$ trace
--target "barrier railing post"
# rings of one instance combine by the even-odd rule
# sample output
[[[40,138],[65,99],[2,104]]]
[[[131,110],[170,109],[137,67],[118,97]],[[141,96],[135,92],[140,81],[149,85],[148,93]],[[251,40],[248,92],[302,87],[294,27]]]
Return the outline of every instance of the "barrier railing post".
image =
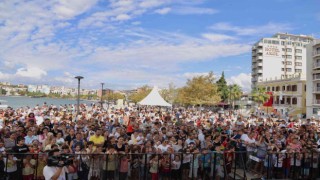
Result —
[[[192,180],[194,179],[194,153],[192,153],[192,158],[193,156],[192,161],[192,167],[190,168],[192,172],[191,171],[192,176]]]
[[[267,164],[266,162],[267,166],[267,171],[266,169],[267,173],[266,171],[267,175],[267,179],[271,178],[270,177],[269,174],[270,168],[269,170],[270,166],[270,155],[267,151]]]
[[[238,162],[234,161],[234,174],[233,179],[235,179],[236,175],[237,166],[236,168],[237,164],[237,163]],[[234,157],[239,156],[236,154],[236,150],[235,152],[232,153],[234,153]]]
[[[184,153],[182,151],[181,155],[181,159],[180,170],[180,179],[184,178],[183,177],[183,172],[184,171],[183,167],[184,169],[183,164],[183,157]]]
[[[8,164],[8,158],[9,160],[8,155],[9,154],[6,154],[6,158],[5,167],[5,174],[7,179],[8,177],[8,171],[7,173],[8,166],[7,168]]]
[[[217,160],[216,153],[218,153],[214,151],[213,153],[214,155],[214,166],[213,173],[214,171],[213,176],[214,180],[216,177],[216,166],[217,162],[215,161]]]
[[[144,180],[148,179],[147,178],[147,154],[145,154],[145,158],[144,171]]]

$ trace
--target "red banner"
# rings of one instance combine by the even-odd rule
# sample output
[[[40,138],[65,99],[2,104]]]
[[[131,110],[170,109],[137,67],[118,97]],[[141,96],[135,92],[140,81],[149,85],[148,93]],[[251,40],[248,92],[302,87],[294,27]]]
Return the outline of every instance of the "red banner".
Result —
[[[268,107],[272,107],[273,103],[273,93],[271,92],[266,92],[266,94],[269,94],[270,98],[269,96],[269,100],[264,103],[263,106]]]

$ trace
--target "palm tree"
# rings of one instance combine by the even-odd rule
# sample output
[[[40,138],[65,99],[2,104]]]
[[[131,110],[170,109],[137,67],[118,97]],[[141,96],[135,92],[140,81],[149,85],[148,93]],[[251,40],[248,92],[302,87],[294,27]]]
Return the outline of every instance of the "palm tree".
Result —
[[[232,108],[234,109],[235,100],[236,100],[240,99],[243,93],[241,87],[239,85],[235,84],[231,85],[229,85],[229,98],[232,102]]]
[[[257,88],[252,91],[252,95],[253,101],[257,102],[259,104],[259,108],[263,102],[264,104],[268,99],[269,101],[270,96],[271,95],[267,94],[267,92],[265,88]]]

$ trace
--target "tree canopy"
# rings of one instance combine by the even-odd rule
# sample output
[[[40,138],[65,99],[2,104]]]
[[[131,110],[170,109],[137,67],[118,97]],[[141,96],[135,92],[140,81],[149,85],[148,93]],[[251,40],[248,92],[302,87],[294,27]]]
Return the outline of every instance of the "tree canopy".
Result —
[[[102,97],[102,100],[113,101],[115,101],[119,99],[125,99],[125,95],[121,93],[115,92],[111,92],[109,93],[108,93]]]
[[[218,91],[220,95],[221,100],[224,102],[226,102],[228,100],[229,94],[228,86],[226,81],[225,78],[224,72],[222,72],[221,76],[217,82],[216,83],[218,87]]]
[[[129,95],[128,99],[135,103],[139,102],[144,98],[150,93],[152,89],[148,86],[146,85],[140,88],[139,89],[138,91]]]
[[[228,92],[229,97],[228,95],[229,98],[232,102],[233,109],[234,107],[235,100],[236,100],[240,99],[243,93],[241,88],[240,86],[236,84],[231,84],[233,85],[229,85],[229,94]]]
[[[268,95],[266,89],[264,88],[257,88],[252,91],[252,95],[253,101],[257,102],[260,106],[263,102],[264,104],[270,97],[269,93]]]
[[[215,82],[215,80],[213,72],[211,72],[207,75],[197,76],[187,80],[186,86],[183,87],[179,89],[178,98],[178,102],[182,104],[193,105],[212,105],[217,103],[221,101],[220,96],[218,92],[218,88]]]

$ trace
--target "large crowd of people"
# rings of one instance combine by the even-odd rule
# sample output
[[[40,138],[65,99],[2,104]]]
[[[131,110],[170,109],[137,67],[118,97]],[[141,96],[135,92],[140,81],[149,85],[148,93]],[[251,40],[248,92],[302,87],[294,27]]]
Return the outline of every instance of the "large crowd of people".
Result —
[[[31,108],[25,108],[0,110],[0,180],[64,179],[72,180],[103,179],[140,179],[149,178],[153,180],[184,179],[220,179],[226,177],[232,170],[234,166],[251,171],[265,178],[267,174],[275,178],[282,178],[289,177],[293,179],[305,178],[312,179],[319,176],[318,167],[319,163],[318,148],[320,144],[320,135],[319,122],[313,118],[305,120],[288,118],[284,119],[267,117],[256,114],[245,117],[235,111],[222,114],[208,110],[178,108],[168,109],[163,109],[156,107],[132,107],[103,109],[96,105],[81,105],[80,114],[76,115],[74,105],[66,105],[56,106],[44,104]],[[57,165],[53,165],[52,156],[59,157]]]

